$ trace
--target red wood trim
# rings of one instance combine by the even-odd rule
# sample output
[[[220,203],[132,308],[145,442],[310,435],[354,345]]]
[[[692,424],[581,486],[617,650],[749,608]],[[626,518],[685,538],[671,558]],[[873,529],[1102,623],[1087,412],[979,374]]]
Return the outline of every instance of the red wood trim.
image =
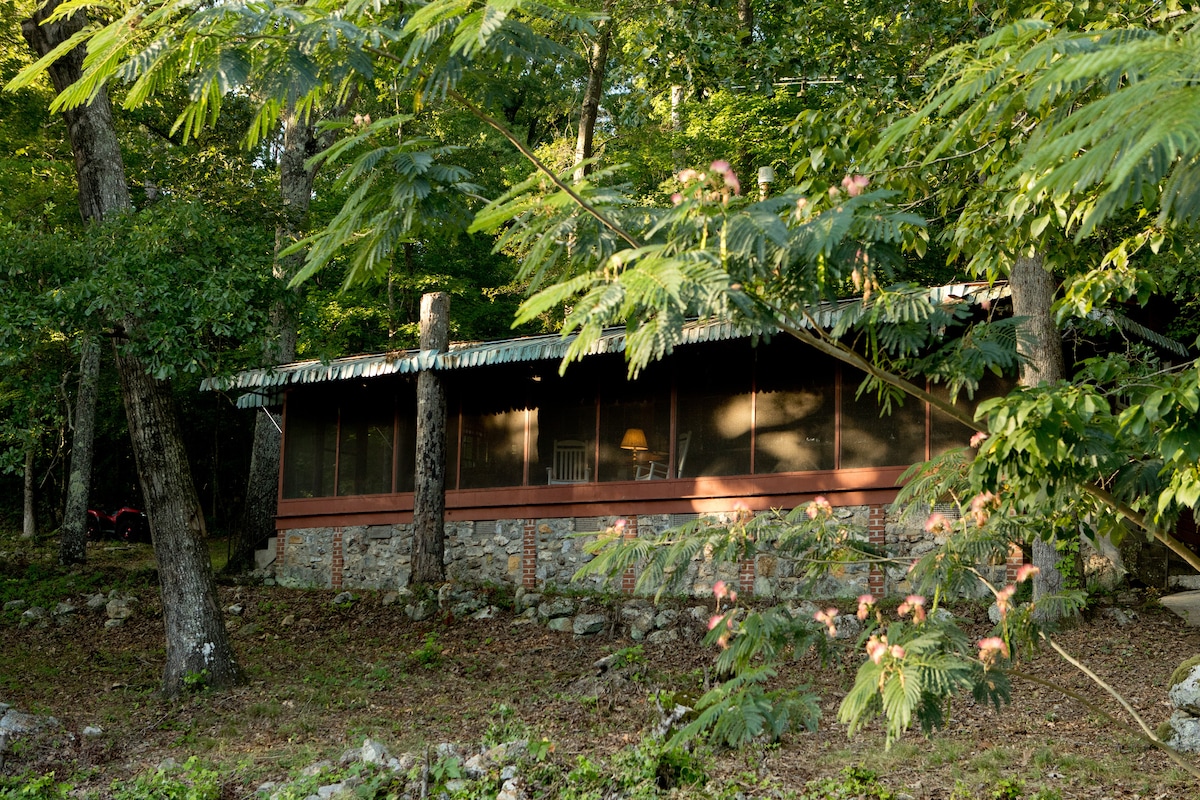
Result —
[[[894,467],[764,475],[596,483],[571,485],[454,490],[446,492],[446,521],[568,517],[729,511],[737,501],[754,510],[794,507],[823,493],[834,506],[891,503],[897,494],[897,482],[906,467]],[[280,501],[277,524],[279,530],[314,527],[403,523],[411,521],[413,498],[411,492],[351,497],[289,499]]]

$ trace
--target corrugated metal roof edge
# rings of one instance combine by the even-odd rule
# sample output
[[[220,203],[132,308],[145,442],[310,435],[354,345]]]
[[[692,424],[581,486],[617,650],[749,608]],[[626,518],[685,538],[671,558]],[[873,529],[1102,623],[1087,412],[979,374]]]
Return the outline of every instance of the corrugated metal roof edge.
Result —
[[[410,350],[344,357],[327,361],[311,360],[245,371],[233,375],[208,378],[201,382],[201,391],[250,390],[252,396],[269,393],[261,390],[301,383],[312,383],[396,374],[416,373],[424,369],[448,370],[499,364],[557,359],[563,357],[577,335],[543,334],[543,335],[479,342],[453,342],[445,353]],[[751,337],[768,331],[741,327],[724,320],[709,321],[695,320],[685,324],[682,345]],[[967,282],[928,289],[930,301],[939,302],[954,295],[980,300],[1000,298],[1008,294],[1008,285]],[[588,355],[622,352],[625,344],[625,328],[617,327],[605,330],[598,341],[588,350]],[[823,306],[816,314],[829,326],[844,307],[856,301],[848,300]],[[247,408],[260,404],[251,400]]]

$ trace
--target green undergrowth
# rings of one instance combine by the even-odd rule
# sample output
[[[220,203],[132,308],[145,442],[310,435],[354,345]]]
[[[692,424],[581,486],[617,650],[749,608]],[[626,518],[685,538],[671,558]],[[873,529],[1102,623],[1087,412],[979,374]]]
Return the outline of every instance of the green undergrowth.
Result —
[[[34,605],[52,609],[57,602],[76,601],[83,596],[107,591],[134,592],[146,589],[158,590],[158,576],[152,548],[147,544],[132,544],[101,542],[88,544],[88,564],[66,567],[58,565],[58,543],[56,538],[25,540],[11,534],[0,534],[0,550],[7,551],[7,557],[0,559],[0,604],[13,600],[25,600],[27,608]]]
[[[90,569],[82,568],[65,568],[41,561],[9,566],[0,572],[0,604],[13,600],[26,600],[26,607],[37,606],[52,608],[58,602],[77,599],[81,596],[114,589],[122,590],[150,586],[157,588],[153,573],[132,572],[123,569],[105,568]]]
[[[527,796],[568,800],[602,800],[613,796],[629,800],[656,800],[660,798],[714,798],[718,800],[895,800],[903,795],[886,785],[876,772],[861,766],[846,766],[831,777],[812,779],[797,789],[749,772],[718,780],[712,775],[713,755],[710,751],[669,748],[658,740],[645,740],[605,758],[580,756],[573,760],[555,758],[548,743],[532,747],[516,767]],[[366,800],[391,800],[420,793],[457,800],[493,800],[506,784],[499,768],[491,768],[481,777],[468,778],[458,758],[448,757],[419,762],[403,773],[358,763],[316,771],[298,768],[274,784],[270,795],[277,800],[299,800],[316,795],[321,787],[341,784],[345,796]],[[80,788],[51,774],[0,778],[0,800],[146,800],[220,800],[226,791],[220,767],[193,757],[183,764],[169,763],[98,789]],[[954,800],[1057,800],[1061,796],[1051,789],[1027,793],[1023,780],[1006,778],[981,786],[958,782],[950,796]]]
[[[800,793],[749,773],[717,781],[711,773],[715,759],[712,751],[669,748],[660,741],[648,739],[605,758],[582,756],[571,759],[553,757],[553,746],[545,739],[533,741],[516,768],[529,796],[574,800],[602,800],[615,795],[630,800],[652,800],[656,798],[793,798],[803,800],[894,800],[898,796],[881,783],[876,774],[862,767],[846,767],[834,777],[809,781]],[[316,794],[321,787],[341,783],[352,797],[370,800],[411,796],[414,790],[458,800],[492,800],[506,782],[499,767],[492,767],[482,777],[468,778],[462,764],[453,756],[416,763],[406,772],[396,773],[358,763],[339,768],[331,767],[318,771],[297,767],[275,785],[271,795],[279,800],[299,800]],[[193,757],[183,764],[169,763],[98,789],[81,789],[51,773],[0,778],[0,800],[65,800],[74,796],[92,800],[218,800],[223,796],[221,767]]]

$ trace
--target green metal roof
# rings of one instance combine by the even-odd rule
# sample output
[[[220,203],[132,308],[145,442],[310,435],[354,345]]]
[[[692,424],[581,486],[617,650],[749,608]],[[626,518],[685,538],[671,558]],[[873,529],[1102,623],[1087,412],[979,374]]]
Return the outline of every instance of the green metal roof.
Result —
[[[451,343],[445,352],[412,349],[379,354],[352,356],[326,361],[312,360],[240,372],[234,376],[204,379],[201,390],[246,390],[236,403],[239,407],[250,408],[268,405],[288,386],[400,374],[413,374],[427,370],[449,370],[512,363],[563,359],[576,335],[549,334],[492,341]],[[766,332],[727,322],[698,320],[684,324],[680,345],[745,338]],[[929,300],[938,304],[951,296],[979,301],[1007,296],[1008,286],[992,286],[982,283],[963,283],[934,288],[929,291]],[[616,327],[605,330],[586,355],[619,353],[625,350],[626,328]],[[856,299],[821,305],[812,315],[821,327],[830,328]]]

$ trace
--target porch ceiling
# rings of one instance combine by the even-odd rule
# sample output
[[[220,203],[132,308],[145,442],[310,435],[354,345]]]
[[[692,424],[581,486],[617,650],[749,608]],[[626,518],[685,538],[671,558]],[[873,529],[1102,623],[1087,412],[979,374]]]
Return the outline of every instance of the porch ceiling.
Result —
[[[245,390],[236,403],[243,409],[275,404],[271,402],[286,386],[402,374],[413,374],[425,370],[449,370],[510,363],[562,359],[576,335],[549,334],[492,341],[451,343],[447,351],[402,350],[385,353],[345,357],[328,361],[312,360],[244,371],[231,376],[221,376],[205,379],[200,386],[205,391]],[[684,325],[681,345],[747,338],[769,331],[740,326],[725,321],[694,320]],[[937,304],[949,297],[961,297],[977,301],[1000,298],[1008,294],[1008,286],[980,283],[961,283],[929,289],[929,299]],[[624,352],[626,331],[623,326],[604,330],[587,355]],[[859,302],[858,298],[821,305],[812,315],[822,327],[831,328],[846,310]]]

